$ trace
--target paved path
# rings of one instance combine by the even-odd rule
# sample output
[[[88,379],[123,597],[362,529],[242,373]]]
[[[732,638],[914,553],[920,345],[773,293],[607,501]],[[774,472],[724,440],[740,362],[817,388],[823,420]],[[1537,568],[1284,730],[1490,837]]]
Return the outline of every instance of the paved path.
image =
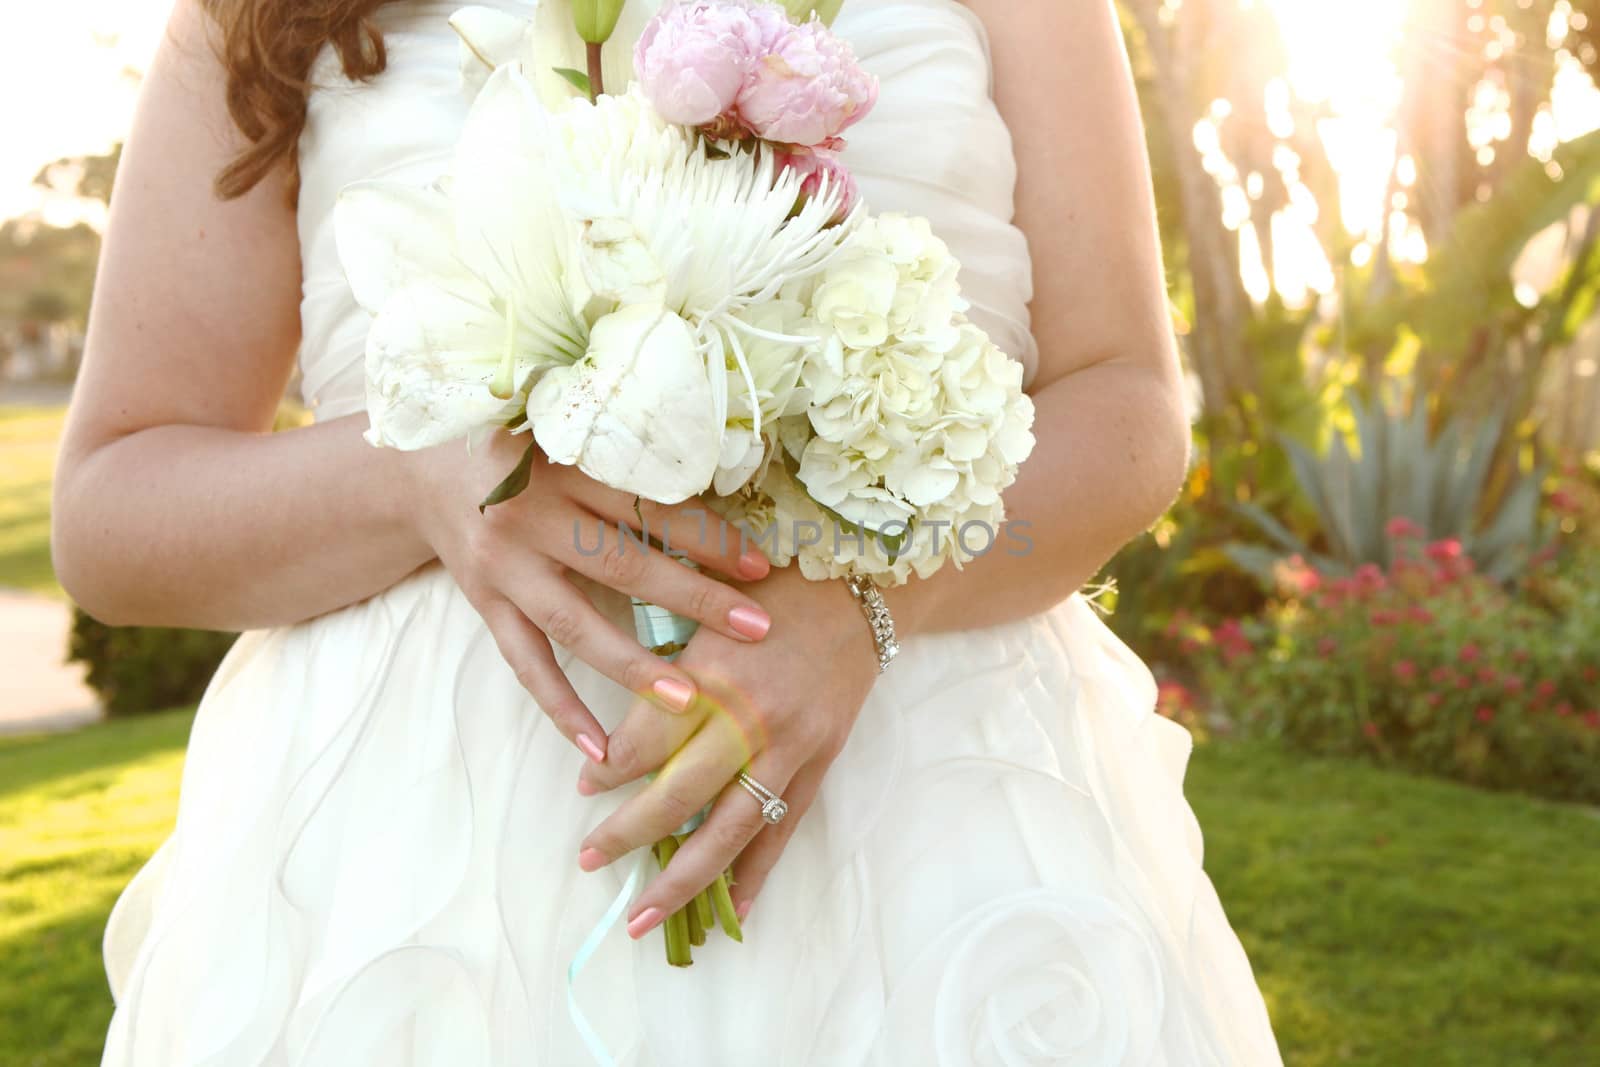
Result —
[[[83,682],[85,668],[80,664],[67,665],[64,661],[71,625],[71,609],[64,601],[8,590],[0,590],[0,735],[73,729],[101,718],[94,695]]]

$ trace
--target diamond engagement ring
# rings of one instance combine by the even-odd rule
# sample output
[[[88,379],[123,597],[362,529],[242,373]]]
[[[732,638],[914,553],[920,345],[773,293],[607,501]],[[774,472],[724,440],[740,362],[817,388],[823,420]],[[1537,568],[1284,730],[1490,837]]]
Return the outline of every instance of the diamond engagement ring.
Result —
[[[767,823],[775,825],[782,821],[788,810],[787,804],[780,798],[758,782],[746,772],[741,771],[737,779],[738,783],[762,804],[761,816]]]

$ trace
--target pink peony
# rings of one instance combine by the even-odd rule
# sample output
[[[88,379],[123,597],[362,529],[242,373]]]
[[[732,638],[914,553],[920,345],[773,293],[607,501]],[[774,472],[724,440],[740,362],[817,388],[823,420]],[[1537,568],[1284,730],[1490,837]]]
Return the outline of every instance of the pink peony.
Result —
[[[771,42],[790,26],[782,8],[740,0],[694,0],[666,5],[647,26],[635,49],[635,66],[643,92],[663,118],[670,123],[695,127],[710,123],[732,110],[760,58],[768,52]]]
[[[737,108],[741,121],[750,131],[764,140],[807,147],[831,147],[842,132],[864,117],[877,101],[878,81],[859,66],[849,45],[831,33],[821,22],[814,20],[798,26],[791,25],[770,44],[767,54],[759,58],[738,97]]]
[[[859,192],[854,177],[833,152],[818,150],[780,155],[781,166],[802,176],[801,196],[808,199],[821,195],[825,188],[839,191],[839,205],[833,221],[843,221],[859,199]]]
[[[1391,540],[1404,541],[1420,539],[1424,536],[1424,532],[1420,526],[1408,518],[1404,517],[1397,517],[1390,520],[1386,526],[1386,534]]]

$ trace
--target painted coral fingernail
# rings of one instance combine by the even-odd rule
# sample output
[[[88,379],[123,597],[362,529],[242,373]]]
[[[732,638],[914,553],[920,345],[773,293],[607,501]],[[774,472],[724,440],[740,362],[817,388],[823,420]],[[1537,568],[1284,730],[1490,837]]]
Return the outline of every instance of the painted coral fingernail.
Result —
[[[735,911],[737,916],[742,923],[745,920],[753,904],[753,900],[745,900],[736,905]]]
[[[759,640],[765,637],[771,626],[771,619],[761,610],[746,606],[739,606],[731,610],[728,617],[731,628],[741,635],[751,640]]]
[[[743,553],[740,557],[737,566],[738,573],[741,577],[752,581],[762,579],[770,573],[771,567],[770,562],[762,552],[753,549]]]
[[[580,852],[578,859],[580,868],[587,872],[592,872],[606,865],[606,857],[599,849],[587,848]]]
[[[675,678],[661,678],[653,684],[653,691],[668,705],[678,711],[687,711],[694,699],[694,691],[691,686]]]
[[[627,929],[630,937],[638,940],[659,924],[663,917],[662,910],[652,907],[642,912],[628,924]]]
[[[591,737],[585,734],[580,734],[576,739],[576,744],[594,763],[603,763],[605,758],[605,752]]]
[[[597,793],[597,789],[590,781],[585,778],[580,777],[577,782],[576,788],[578,793],[583,796],[592,796]]]

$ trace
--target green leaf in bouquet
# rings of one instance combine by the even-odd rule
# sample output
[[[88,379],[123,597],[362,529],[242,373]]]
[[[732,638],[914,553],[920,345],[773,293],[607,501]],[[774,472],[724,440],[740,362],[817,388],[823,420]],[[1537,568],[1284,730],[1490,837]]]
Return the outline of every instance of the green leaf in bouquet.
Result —
[[[870,529],[852,521],[826,506],[817,503],[817,507],[843,530],[853,535],[857,535],[875,541],[883,548],[891,563],[897,561],[913,534],[913,527],[907,523],[907,528],[903,533],[891,536],[886,534],[881,530]]]
[[[480,503],[480,513],[485,512],[488,507],[503,503],[521,494],[529,485],[536,446],[531,442],[513,471]]]
[[[563,78],[586,96],[592,96],[593,92],[590,78],[587,73],[571,68],[553,68],[555,73]]]

